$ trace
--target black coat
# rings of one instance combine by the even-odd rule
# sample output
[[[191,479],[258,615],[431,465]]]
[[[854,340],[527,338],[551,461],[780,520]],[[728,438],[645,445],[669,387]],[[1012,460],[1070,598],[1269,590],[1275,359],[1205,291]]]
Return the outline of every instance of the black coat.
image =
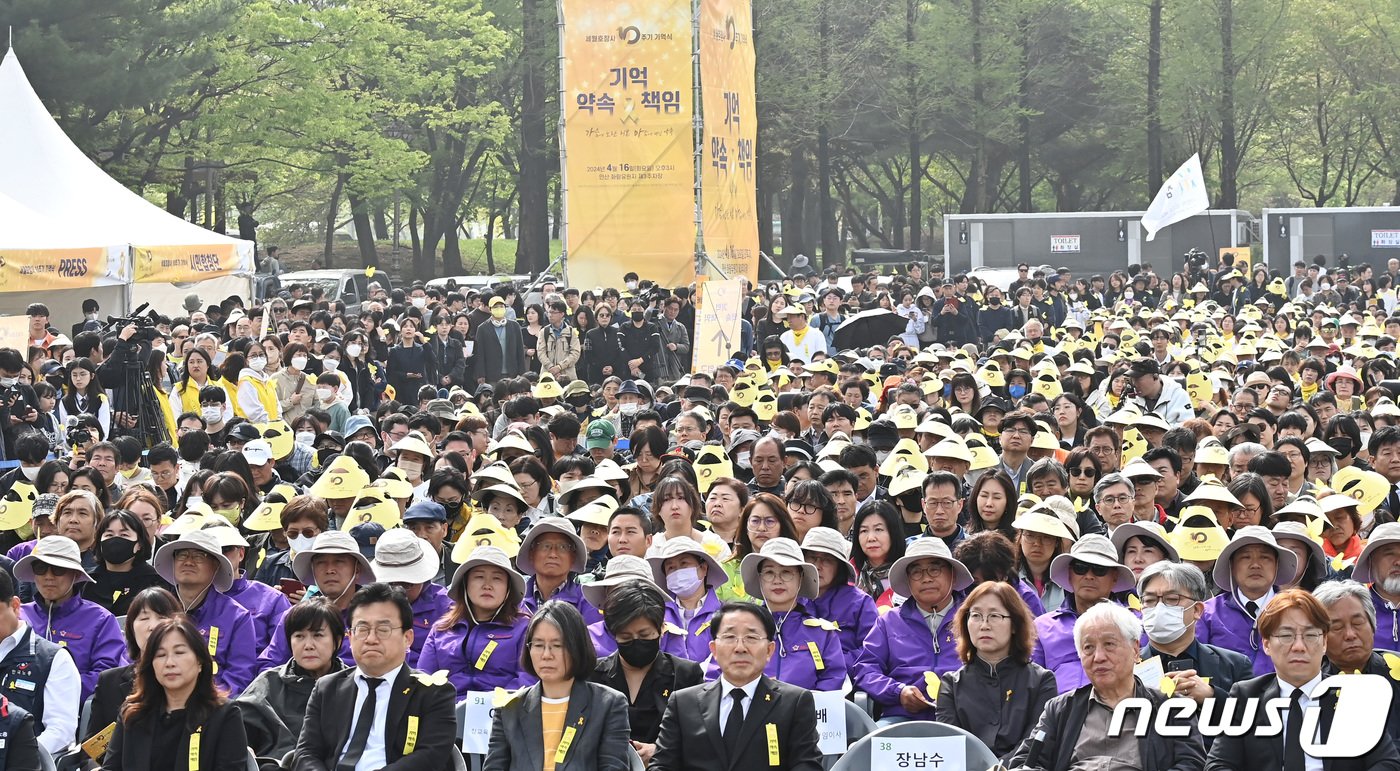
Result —
[[[1211,747],[1206,767],[1207,771],[1236,771],[1246,769],[1279,769],[1283,767],[1283,732],[1271,737],[1254,736],[1252,731],[1233,737],[1223,734],[1216,737]],[[1400,758],[1393,742],[1384,735],[1375,746],[1361,758],[1324,758],[1323,763],[1324,771],[1400,771]],[[1269,674],[1234,684],[1228,696],[1240,699],[1239,708],[1244,708],[1246,700],[1257,699],[1265,701],[1280,697],[1281,693],[1276,674]],[[1337,691],[1332,691],[1322,697],[1319,724],[1320,738],[1325,739],[1330,733],[1337,705]],[[1256,722],[1266,720],[1266,711],[1260,703],[1254,717]]]
[[[1031,735],[1045,732],[1035,763],[1028,762],[1032,739],[1028,736],[1017,749],[1007,766],[1011,768],[1040,769],[1047,771],[1065,771],[1071,767],[1073,754],[1088,713],[1093,685],[1085,685],[1073,691],[1062,694],[1049,701]],[[1185,737],[1165,737],[1150,728],[1145,736],[1138,739],[1143,771],[1199,771],[1205,767],[1205,755],[1201,736],[1193,721],[1189,721],[1190,733]],[[1160,692],[1146,687],[1139,681],[1135,681],[1134,697],[1150,699],[1156,709],[1168,698]]]
[[[964,315],[959,312],[953,313],[940,313],[934,317],[932,322],[935,332],[935,341],[945,345],[958,346],[976,342],[977,338],[973,323]]]
[[[631,740],[643,743],[655,743],[660,729],[660,723],[671,693],[704,683],[703,671],[698,663],[661,652],[644,678],[636,700],[628,705]],[[599,660],[591,678],[592,682],[607,686],[630,698],[626,677],[619,653],[615,652]]]
[[[477,328],[471,365],[473,376],[479,381],[493,384],[503,377],[517,377],[526,371],[527,366],[521,326],[508,321],[504,325],[505,349],[501,347],[494,323],[488,321]]]
[[[432,385],[443,388],[440,379],[445,376],[451,378],[451,385],[466,386],[467,368],[466,359],[463,353],[463,341],[454,335],[443,338],[435,334],[429,341],[427,345],[433,357],[437,380]]]
[[[1227,697],[1233,684],[1253,677],[1253,665],[1249,658],[1238,652],[1197,641],[1193,657],[1196,661],[1196,670],[1199,677],[1210,679],[1210,684],[1217,699],[1223,699]],[[1149,646],[1141,649],[1141,655],[1144,660],[1159,655],[1167,656]]]
[[[243,715],[248,745],[258,757],[279,759],[295,749],[308,703],[316,682],[292,661],[259,673],[237,700]],[[339,671],[345,667],[339,658],[331,657],[332,671]]]
[[[455,688],[449,684],[431,685],[424,683],[405,663],[391,687],[386,723],[377,729],[385,731],[386,771],[439,771],[452,767],[451,752],[456,752]],[[356,707],[357,687],[352,678],[359,669],[349,668],[318,679],[308,703],[292,765],[293,771],[329,771],[334,768],[349,739]],[[408,728],[411,717],[417,731],[410,748]]]
[[[658,354],[660,350],[659,333],[656,325],[645,321],[640,328],[629,321],[620,326],[618,333],[624,365],[624,372],[617,374],[624,379],[632,379],[631,371],[627,367],[626,362],[639,358],[643,360],[640,368],[644,378],[654,382],[656,374],[659,370]]]
[[[598,385],[607,377],[616,376],[625,379],[631,378],[621,346],[621,340],[618,328],[613,326],[591,328],[584,336],[583,352],[578,373],[587,383]],[[611,372],[604,372],[604,367],[612,367]]]
[[[238,708],[232,703],[221,704],[203,723],[200,732],[198,768],[202,771],[246,771],[248,759],[245,732]],[[146,771],[153,768],[152,753],[154,743],[161,740],[162,734],[156,727],[159,718],[152,716],[130,727],[120,720],[102,763],[103,771],[120,771],[127,769]],[[191,734],[187,731],[181,731],[183,738],[174,755],[178,759],[171,771],[187,771]]]
[[[1390,682],[1392,689],[1392,696],[1386,722],[1387,732],[1400,752],[1400,682],[1391,676],[1389,666],[1382,655],[1373,651],[1361,673],[1380,675]],[[1324,675],[1335,674],[1339,672],[1338,668],[1329,661],[1324,660],[1323,669]]]
[[[944,674],[938,696],[936,713],[939,722],[955,725],[977,736],[999,757],[1006,759],[1031,731],[1048,701],[1058,695],[1055,674],[1030,661],[1022,666],[1008,660],[990,666],[975,657],[970,663],[955,671]]]
[[[719,720],[721,698],[729,698],[722,693],[719,679],[671,694],[648,771],[726,771],[771,768],[799,771],[819,771],[822,767],[813,697],[810,691],[762,676],[751,704],[747,704],[736,756],[730,757]],[[768,725],[776,732],[778,763],[771,765],[767,737]]]
[[[108,726],[119,721],[121,708],[125,700],[131,693],[134,681],[134,663],[109,669],[99,674],[97,685],[92,697],[92,706],[86,733],[79,739],[84,741],[103,730]]]
[[[387,365],[387,380],[395,389],[395,398],[402,403],[416,404],[418,399],[418,389],[425,385],[437,386],[434,363],[428,350],[422,343],[409,346],[396,345],[388,352]]]

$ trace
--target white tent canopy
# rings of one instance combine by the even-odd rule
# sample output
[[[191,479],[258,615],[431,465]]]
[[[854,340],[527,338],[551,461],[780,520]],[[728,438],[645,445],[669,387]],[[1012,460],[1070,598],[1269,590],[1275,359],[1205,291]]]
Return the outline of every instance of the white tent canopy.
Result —
[[[16,200],[0,191],[0,247],[11,249],[24,249],[83,248],[110,245],[99,236],[90,233],[84,223],[61,223]]]

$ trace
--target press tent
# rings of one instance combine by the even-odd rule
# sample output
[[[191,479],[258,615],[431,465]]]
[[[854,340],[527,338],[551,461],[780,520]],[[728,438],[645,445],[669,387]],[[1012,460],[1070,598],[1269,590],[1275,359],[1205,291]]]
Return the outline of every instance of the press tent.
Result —
[[[57,125],[33,89],[12,49],[0,64],[0,192],[41,216],[48,224],[51,249],[72,246],[67,234],[75,232],[97,239],[96,243],[122,246],[122,266],[108,266],[107,275],[119,275],[127,288],[119,306],[103,302],[103,313],[120,313],[143,301],[143,295],[160,296],[198,292],[205,301],[223,298],[204,298],[198,283],[208,279],[241,276],[245,292],[250,291],[254,264],[254,243],[214,233],[170,214],[113,180],[76,147]],[[20,286],[0,287],[0,313],[12,312],[37,298],[32,293],[17,299],[11,293],[45,288]],[[47,291],[38,300],[50,301]]]
[[[122,307],[128,285],[129,248],[122,244],[108,244],[79,225],[63,225],[0,192],[0,315],[22,315],[30,302],[40,301],[48,305],[55,322],[81,319],[81,302],[90,296],[114,313]]]

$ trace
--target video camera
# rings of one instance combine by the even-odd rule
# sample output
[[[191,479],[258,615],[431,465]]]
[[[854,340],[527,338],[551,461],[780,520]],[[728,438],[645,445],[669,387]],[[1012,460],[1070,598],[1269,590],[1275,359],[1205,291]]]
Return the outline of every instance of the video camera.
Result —
[[[1193,248],[1184,254],[1185,262],[1192,270],[1200,270],[1204,268],[1207,262],[1208,256],[1203,250]]]
[[[158,335],[156,324],[157,312],[149,309],[149,303],[142,303],[129,317],[121,317],[107,316],[107,326],[103,336],[117,334],[128,325],[134,325],[138,328],[130,340],[135,343],[145,343],[150,344]]]

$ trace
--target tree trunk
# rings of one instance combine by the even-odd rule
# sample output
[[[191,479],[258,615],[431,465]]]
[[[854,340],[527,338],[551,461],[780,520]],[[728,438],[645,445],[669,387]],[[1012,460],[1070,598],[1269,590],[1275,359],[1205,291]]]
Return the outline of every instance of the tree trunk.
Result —
[[[228,232],[227,205],[225,194],[225,186],[216,182],[214,197],[215,203],[213,229],[216,233],[225,234]]]
[[[543,89],[548,80],[538,71],[544,52],[551,49],[547,32],[554,28],[539,23],[537,0],[522,0],[522,46],[521,50],[522,88],[520,125],[521,152],[518,187],[520,196],[519,235],[516,255],[516,270],[520,273],[532,274],[543,270],[549,261],[549,179],[545,111],[546,97]]]
[[[960,213],[986,213],[984,201],[987,187],[987,142],[982,120],[984,92],[982,74],[982,0],[971,0],[970,9],[972,38],[971,43],[973,91],[972,102],[974,132],[977,138]]]
[[[562,197],[561,186],[555,185],[552,191],[550,208],[552,215],[552,221],[550,233],[551,240],[559,240],[562,238],[562,226],[563,222],[562,205]]]
[[[494,258],[494,242],[495,224],[498,214],[494,204],[488,215],[484,240],[484,247],[486,262],[486,273],[491,274],[496,273]],[[517,244],[517,264],[520,259]]]
[[[378,266],[377,252],[375,238],[371,221],[371,212],[368,203],[354,192],[347,192],[347,199],[351,207],[352,220],[362,263],[365,267]]]
[[[422,244],[420,240],[418,224],[419,212],[416,202],[411,205],[409,214],[408,223],[411,241],[413,261],[416,264],[419,259],[422,252]]]
[[[843,265],[846,259],[840,239],[832,197],[832,175],[828,128],[824,120],[818,127],[817,142],[819,215],[822,253],[821,264],[826,267]],[[828,13],[829,0],[822,0],[820,8],[818,53],[820,78],[824,84],[829,76],[829,51],[831,34]]]
[[[465,271],[462,262],[460,245],[461,241],[461,220],[454,220],[451,228],[445,235],[445,240],[442,254],[443,262],[442,276],[463,275]]]
[[[346,174],[339,174],[336,180],[328,207],[325,224],[325,238],[322,259],[323,267],[328,268],[333,267],[334,258],[333,254],[335,229],[340,205],[340,199],[346,180]]]
[[[906,18],[905,39],[909,52],[909,62],[907,79],[910,119],[908,138],[910,189],[907,221],[909,229],[909,249],[921,250],[922,187],[919,108],[921,100],[917,84],[917,68],[914,62],[913,52],[916,36],[917,0],[906,0]]]
[[[1148,201],[1152,200],[1162,185],[1164,176],[1160,106],[1161,72],[1161,47],[1163,0],[1152,0],[1150,5],[1146,103],[1147,115],[1147,169]]]
[[[392,241],[391,227],[389,223],[385,207],[381,206],[375,206],[373,214],[373,226],[375,239],[378,241]]]
[[[790,159],[790,185],[782,215],[782,254],[789,259],[799,254],[806,254],[810,251],[805,234],[805,214],[810,168],[800,145],[794,147]]]
[[[1032,191],[1032,152],[1030,124],[1031,92],[1030,76],[1031,32],[1032,21],[1023,15],[1018,21],[1020,39],[1020,48],[1018,102],[1019,107],[1018,128],[1018,181],[1019,195],[1018,210],[1024,213],[1033,212]]]
[[[1216,204],[1218,208],[1235,208],[1238,203],[1237,175],[1239,164],[1236,129],[1234,94],[1236,67],[1233,55],[1233,0],[1219,0],[1221,12],[1221,46],[1220,139],[1220,193]]]

